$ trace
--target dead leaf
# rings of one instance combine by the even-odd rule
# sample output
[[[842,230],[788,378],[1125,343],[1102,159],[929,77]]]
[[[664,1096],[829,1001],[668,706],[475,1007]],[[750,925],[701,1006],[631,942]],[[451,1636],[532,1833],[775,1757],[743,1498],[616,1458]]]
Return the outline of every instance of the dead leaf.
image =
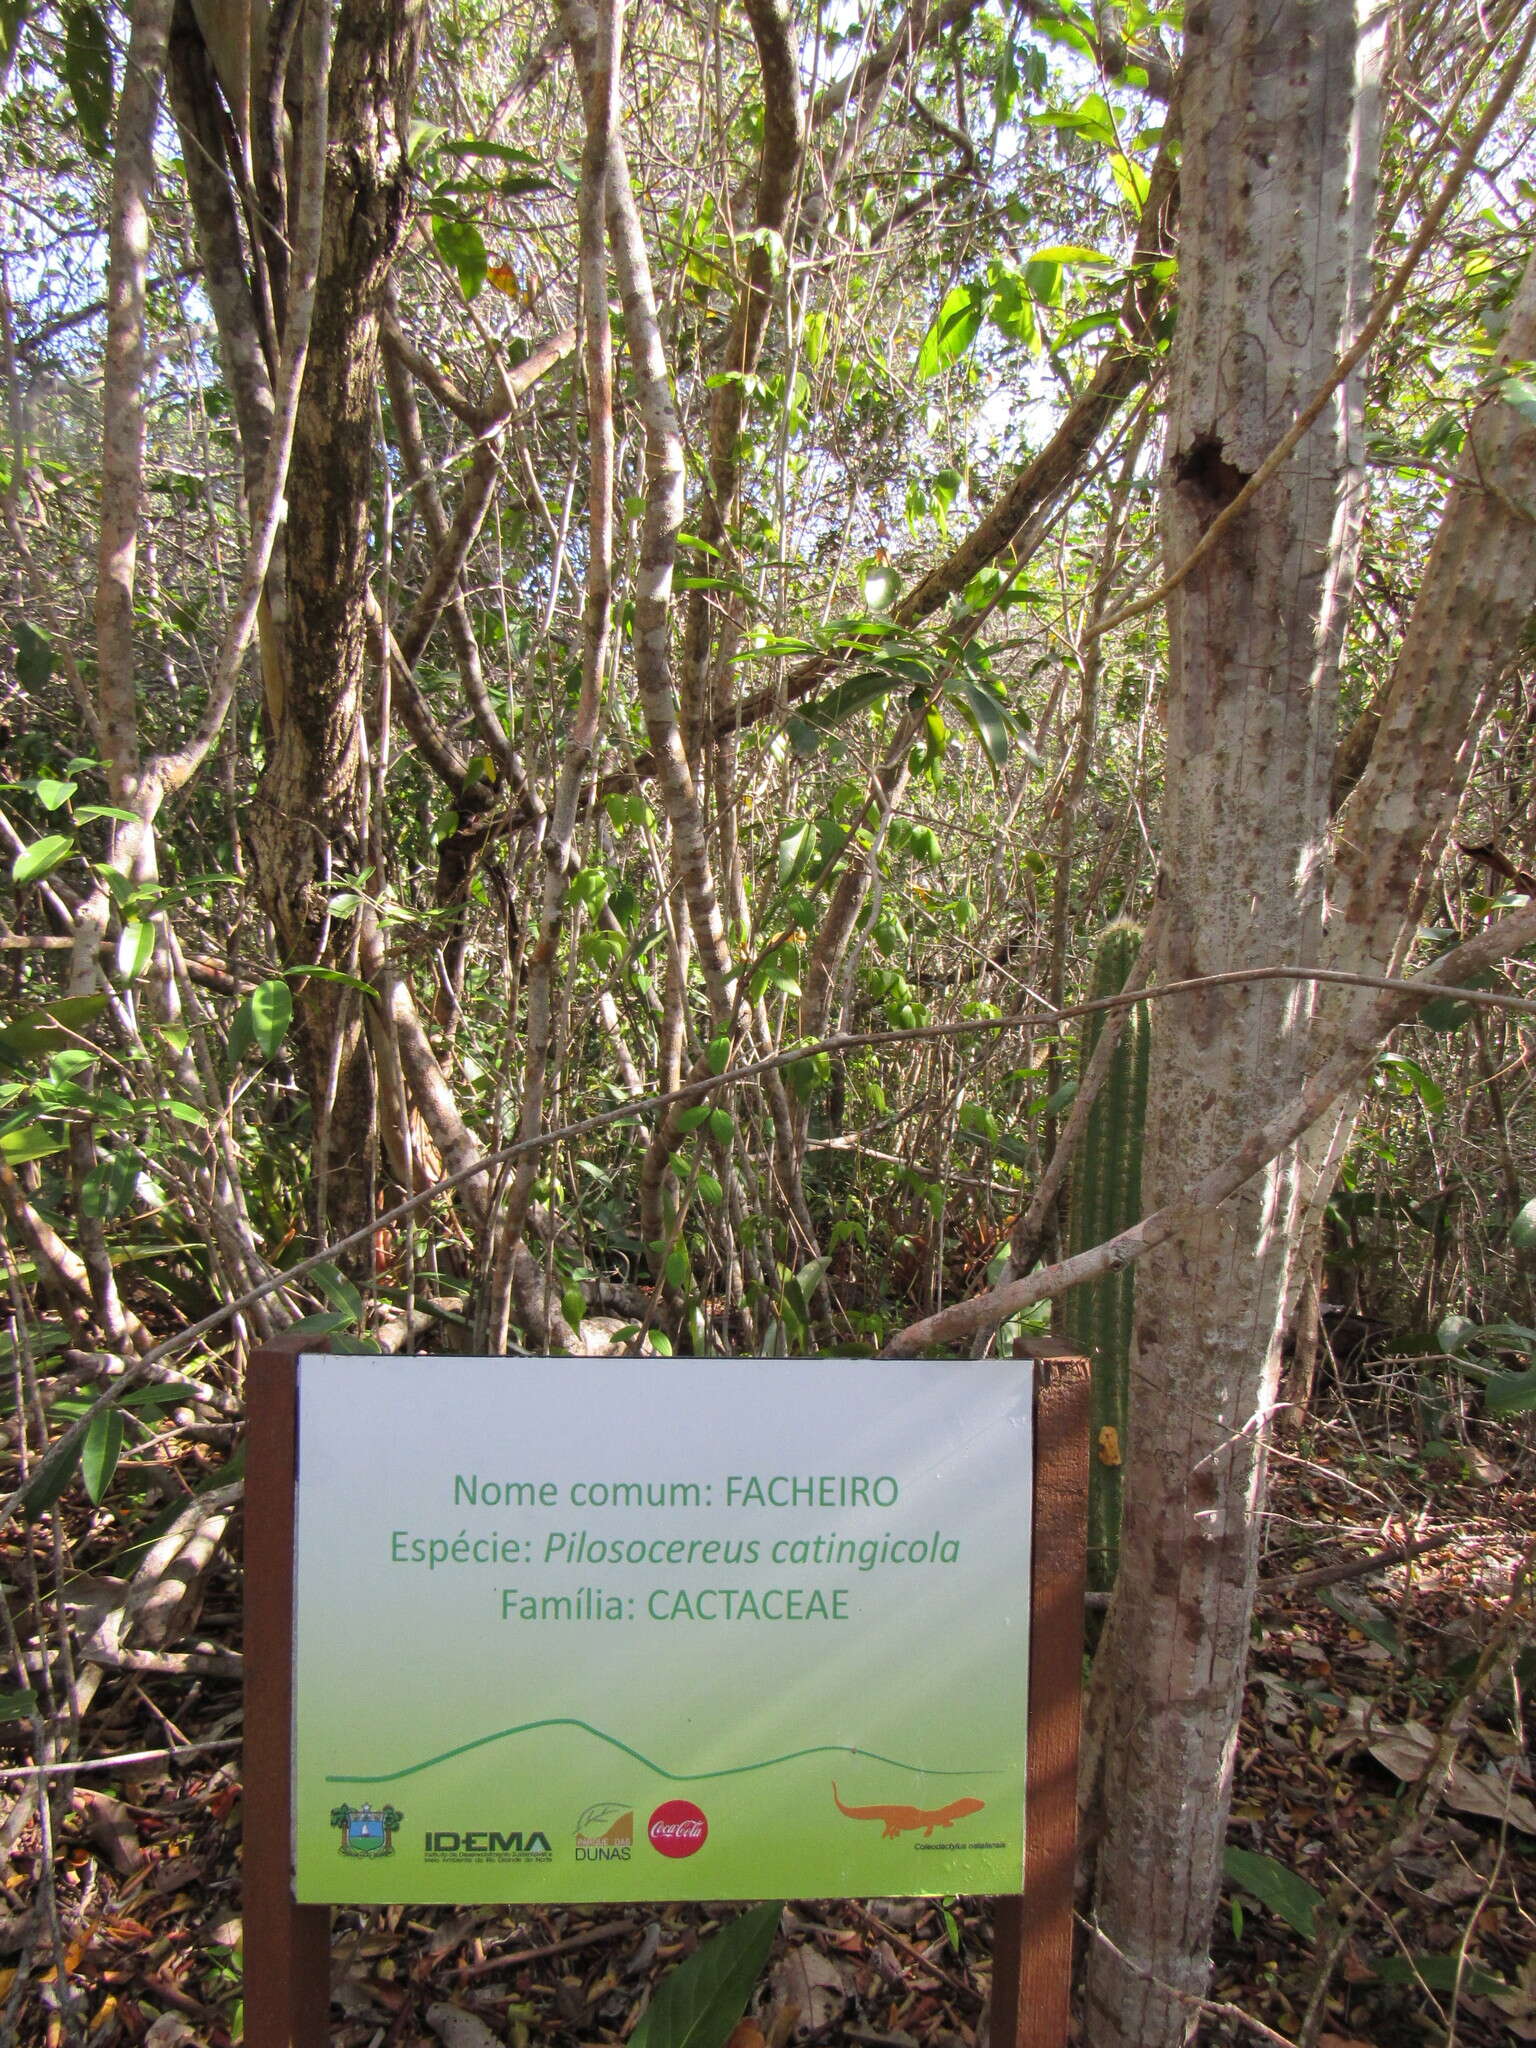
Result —
[[[756,2021],[750,2018],[743,2018],[733,2029],[725,2044],[725,2048],[766,2048],[765,2038]]]
[[[144,1852],[132,1817],[123,1802],[101,1791],[81,1789],[76,1794],[76,1803],[84,1818],[88,1836],[120,1877],[130,1875],[144,1859]]]
[[[802,1945],[791,1948],[774,1967],[769,1981],[773,2005],[798,2007],[797,2035],[817,2033],[841,2016],[852,1990],[838,1966],[814,1947]]]
[[[500,2038],[482,2018],[467,2010],[444,2003],[437,2003],[428,2007],[425,2017],[426,2023],[439,2038],[445,2048],[504,2048]]]
[[[1536,2039],[1536,1955],[1525,1961],[1514,1984],[1505,1992],[1491,1994],[1489,2002],[1500,2010],[1520,2039]]]
[[[1481,1776],[1459,1762],[1452,1769],[1443,1800],[1453,1810],[1507,1823],[1529,1834],[1536,1835],[1536,1805],[1508,1785],[1497,1773]],[[1422,1778],[1436,1750],[1438,1737],[1421,1723],[1409,1722],[1395,1727],[1383,1726],[1374,1733],[1369,1742],[1370,1755],[1405,1783],[1413,1784]]]
[[[165,2013],[158,2016],[149,2027],[144,2037],[143,2048],[188,2048],[188,2044],[195,2044],[198,2038],[186,2020],[175,2014]]]
[[[1488,1880],[1477,1872],[1464,1866],[1459,1867],[1438,1878],[1424,1893],[1425,1898],[1440,1904],[1458,1904],[1479,1895],[1487,1888]]]

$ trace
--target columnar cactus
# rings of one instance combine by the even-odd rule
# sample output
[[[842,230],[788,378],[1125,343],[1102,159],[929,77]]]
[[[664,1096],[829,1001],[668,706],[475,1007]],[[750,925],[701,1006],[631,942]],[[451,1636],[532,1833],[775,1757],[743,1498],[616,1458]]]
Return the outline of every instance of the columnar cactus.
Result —
[[[1088,1530],[1090,1585],[1101,1592],[1111,1586],[1118,1566],[1122,1492],[1129,1409],[1129,1373],[1134,1305],[1134,1265],[1072,1290],[1064,1302],[1063,1333],[1091,1358],[1092,1412]],[[1072,1165],[1067,1230],[1068,1254],[1086,1250],[1133,1224],[1139,1217],[1142,1147],[1147,1095],[1150,1031],[1146,1004],[1137,1004],[1126,1013],[1108,1070],[1085,1123]],[[1143,938],[1139,927],[1123,919],[1107,927],[1096,944],[1089,999],[1118,994],[1137,960]],[[1097,1012],[1085,1020],[1079,1051],[1079,1078],[1085,1075],[1110,1012]]]

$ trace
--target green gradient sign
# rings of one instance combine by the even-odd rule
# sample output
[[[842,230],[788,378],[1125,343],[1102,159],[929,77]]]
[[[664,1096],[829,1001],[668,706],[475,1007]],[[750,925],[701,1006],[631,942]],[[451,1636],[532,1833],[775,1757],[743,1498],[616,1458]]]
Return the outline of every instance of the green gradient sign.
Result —
[[[457,1360],[306,1356],[299,1362],[294,1764],[295,1896],[302,1903],[501,1903],[1019,1892],[1022,1883],[1030,1579],[1032,1366],[1027,1362]]]

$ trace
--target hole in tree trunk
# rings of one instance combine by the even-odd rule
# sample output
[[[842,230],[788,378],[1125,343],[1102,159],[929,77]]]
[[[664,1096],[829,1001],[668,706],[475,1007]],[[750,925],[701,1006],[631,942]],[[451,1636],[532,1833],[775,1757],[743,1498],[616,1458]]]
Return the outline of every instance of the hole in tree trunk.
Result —
[[[1236,496],[1249,479],[1249,474],[1225,459],[1220,438],[1209,434],[1195,441],[1176,463],[1175,478],[1196,511],[1202,531]]]

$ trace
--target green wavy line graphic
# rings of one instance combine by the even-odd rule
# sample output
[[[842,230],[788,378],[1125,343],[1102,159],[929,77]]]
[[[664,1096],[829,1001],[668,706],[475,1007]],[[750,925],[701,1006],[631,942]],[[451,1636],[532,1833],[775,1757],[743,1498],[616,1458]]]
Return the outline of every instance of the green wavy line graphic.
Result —
[[[996,1774],[992,1771],[934,1770],[847,1745],[816,1745],[757,1762],[711,1771],[687,1773],[668,1770],[626,1743],[583,1720],[571,1717],[557,1717],[525,1723],[489,1734],[394,1771],[371,1774],[327,1774],[325,1782],[356,1785],[392,1783],[417,1774],[436,1765],[497,1742],[539,1729],[565,1727],[578,1728],[628,1755],[659,1776],[674,1782],[696,1782],[752,1773],[812,1755],[831,1754],[866,1758],[918,1776],[965,1777]]]

